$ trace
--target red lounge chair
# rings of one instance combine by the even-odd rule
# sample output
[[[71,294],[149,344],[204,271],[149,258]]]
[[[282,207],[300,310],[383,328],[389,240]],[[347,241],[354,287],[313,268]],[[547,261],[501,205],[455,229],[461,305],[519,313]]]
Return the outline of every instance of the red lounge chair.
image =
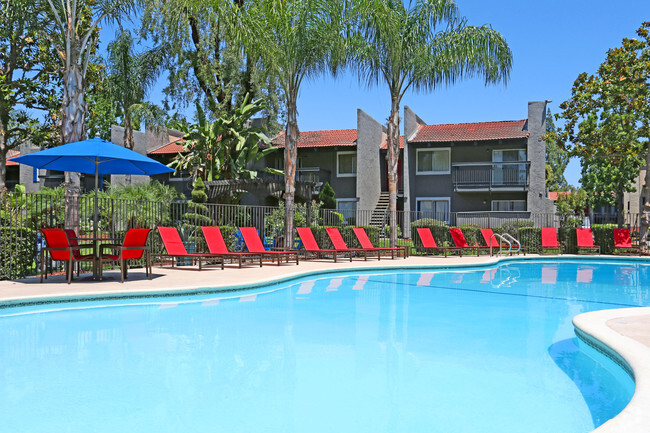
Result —
[[[216,259],[221,258],[221,268],[224,269],[223,257],[219,255],[200,253],[188,253],[176,228],[172,227],[162,227],[158,226],[158,231],[167,252],[167,254],[158,254],[153,257],[172,258],[172,267],[179,258],[187,258],[191,259],[192,263],[198,261],[199,266],[199,270],[202,270],[203,261],[215,260]]]
[[[339,254],[345,256],[345,252],[338,251],[334,249],[322,249],[319,247],[310,227],[297,227],[296,229],[301,240],[304,248],[307,253],[315,253],[317,258],[321,258],[322,256],[330,253],[333,257],[335,263]],[[350,261],[352,261],[352,254],[349,254],[350,258]]]
[[[295,256],[296,264],[299,264],[298,251],[294,250],[270,251],[265,250],[264,246],[255,227],[241,227],[240,231],[247,249],[251,253],[261,254],[263,256],[277,257],[278,261],[278,267],[281,263],[281,259],[286,258],[287,264],[292,256]]]
[[[258,258],[260,267],[262,266],[262,258],[261,254],[248,252],[233,252],[229,251],[223,237],[219,227],[215,226],[202,226],[202,231],[206,240],[210,254],[219,255],[223,258],[237,258],[239,267],[240,269],[242,266],[242,258]]]
[[[126,233],[122,244],[101,244],[100,269],[99,275],[101,280],[102,270],[101,264],[104,261],[120,261],[121,279],[122,284],[127,276],[128,264],[128,260],[138,260],[145,256],[145,271],[150,280],[152,278],[150,256],[150,251],[146,244],[151,229],[147,228],[141,228],[137,229],[129,229]],[[117,254],[105,254],[104,250],[110,250],[117,251]]]
[[[339,231],[338,228],[326,228],[326,231],[335,249],[338,251],[346,252],[351,254],[355,252],[358,253],[362,253],[365,261],[366,259],[367,261],[368,253],[376,253],[379,260],[380,260],[380,252],[375,249],[370,250],[361,248],[348,248]]]
[[[562,247],[559,243],[557,239],[557,229],[554,227],[541,227],[541,254],[547,253],[547,250],[558,250],[561,255],[562,253]]]
[[[460,228],[451,228],[449,229],[452,239],[457,247],[461,248],[464,250],[476,250],[477,256],[480,254],[480,250],[485,250],[485,249],[489,250],[489,246],[470,246],[467,242]]]
[[[396,254],[399,258],[400,252],[405,259],[408,255],[407,251],[407,247],[374,247],[371,241],[367,235],[364,228],[358,227],[353,229],[353,231],[362,248],[369,250],[375,250],[379,253],[383,252],[390,253],[392,259],[394,259]]]
[[[626,228],[613,228],[614,242],[614,254],[635,253],[640,253],[640,247],[638,246],[632,245],[630,230]],[[619,252],[615,251],[619,249]]]
[[[592,252],[596,252],[600,255],[600,246],[594,244],[592,229],[588,228],[576,228],[576,234],[578,254],[582,254]]]
[[[418,235],[422,244],[422,248],[426,251],[435,251],[439,250],[443,252],[445,258],[448,252],[453,252],[455,251],[459,253],[460,257],[462,257],[462,249],[458,247],[444,246],[437,246],[436,242],[430,229],[428,228],[417,228]]]
[[[94,254],[84,255],[80,253],[80,249],[89,247],[85,245],[72,245],[70,240],[64,229],[40,229],[48,246],[41,250],[41,276],[40,281],[42,284],[44,274],[47,279],[46,263],[45,260],[45,253],[49,252],[51,259],[58,261],[68,261],[68,266],[67,271],[68,285],[71,281],[73,272],[73,263],[88,262],[94,263],[95,259]]]

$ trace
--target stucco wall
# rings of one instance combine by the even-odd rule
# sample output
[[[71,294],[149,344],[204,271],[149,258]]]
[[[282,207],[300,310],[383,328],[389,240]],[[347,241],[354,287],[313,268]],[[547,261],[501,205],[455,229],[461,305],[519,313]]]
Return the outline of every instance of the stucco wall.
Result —
[[[383,137],[384,129],[382,125],[362,110],[358,108],[357,113],[357,166],[356,189],[356,197],[358,197],[357,210],[372,211],[378,202],[381,191],[381,185],[378,180],[381,179],[381,171],[380,148]]]
[[[530,184],[528,194],[528,211],[535,213],[549,213],[554,211],[554,204],[550,199],[546,198],[546,193],[545,180],[546,176],[545,165],[545,142],[542,137],[546,132],[546,101],[532,101],[528,103],[528,119],[527,126],[529,134],[527,146],[528,152],[528,159],[531,163],[530,168]]]
[[[147,144],[149,139],[145,133],[138,131],[133,131],[134,141],[134,151],[146,156],[147,154]],[[124,146],[124,128],[116,125],[111,125],[111,142],[121,146]],[[149,183],[149,176],[137,175],[131,175],[131,183],[136,184]],[[123,175],[110,175],[110,181],[112,185],[124,185],[126,177]]]

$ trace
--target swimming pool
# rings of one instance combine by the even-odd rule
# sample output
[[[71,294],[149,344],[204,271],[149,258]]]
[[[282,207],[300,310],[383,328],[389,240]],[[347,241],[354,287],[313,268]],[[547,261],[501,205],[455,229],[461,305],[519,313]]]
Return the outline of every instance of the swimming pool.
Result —
[[[648,305],[648,266],[634,262],[562,261],[508,262],[493,268],[367,272],[302,278],[265,290],[216,295],[44,305],[0,310],[0,432],[112,432],[121,431],[162,432],[477,432],[588,432],[616,414],[629,402],[635,385],[622,368],[575,338],[571,318],[579,313],[599,309]]]

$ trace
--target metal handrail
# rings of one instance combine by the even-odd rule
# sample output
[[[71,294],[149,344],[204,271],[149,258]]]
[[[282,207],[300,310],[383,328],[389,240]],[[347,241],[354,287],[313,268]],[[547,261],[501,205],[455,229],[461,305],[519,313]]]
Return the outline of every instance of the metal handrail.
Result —
[[[493,244],[492,240],[494,239],[499,240],[499,254],[503,254],[503,244],[504,242],[508,244],[508,251],[505,253],[509,255],[512,249],[512,245],[511,242],[502,235],[494,232],[490,238],[490,255],[492,256],[492,252]]]
[[[518,240],[508,233],[507,232],[503,234],[503,236],[509,238],[516,244],[517,248],[514,252],[513,250],[512,253],[519,253],[521,250],[522,249],[521,244]]]

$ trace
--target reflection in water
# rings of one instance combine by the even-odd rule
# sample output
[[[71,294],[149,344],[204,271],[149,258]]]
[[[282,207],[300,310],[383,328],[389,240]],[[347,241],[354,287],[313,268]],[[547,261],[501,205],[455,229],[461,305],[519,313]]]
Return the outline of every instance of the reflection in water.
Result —
[[[575,338],[558,341],[549,347],[548,352],[555,363],[575,384],[581,393],[590,412],[595,426],[598,426],[620,413],[627,404],[634,388],[633,380],[619,367],[610,360],[581,341]]]
[[[542,278],[541,280],[543,284],[556,284],[558,272],[557,265],[542,265]]]
[[[221,299],[216,295],[123,301],[133,305],[73,310],[88,304],[54,306],[52,312],[10,317],[0,317],[0,407],[8,416],[0,416],[0,433],[154,431],[158,433],[194,432],[381,433],[421,432],[436,433],[520,433],[535,425],[540,432],[572,433],[589,431],[619,410],[631,394],[620,384],[616,366],[604,365],[596,353],[592,357],[574,345],[571,318],[577,312],[612,307],[601,302],[636,305],[648,302],[648,290],[641,284],[643,268],[615,272],[613,266],[593,266],[593,284],[575,284],[578,266],[574,263],[527,263],[487,269],[368,274],[300,279],[288,285],[286,290],[228,293]]]
[[[576,275],[576,282],[583,283],[591,283],[593,279],[593,268],[588,266],[586,267],[578,267]]]

